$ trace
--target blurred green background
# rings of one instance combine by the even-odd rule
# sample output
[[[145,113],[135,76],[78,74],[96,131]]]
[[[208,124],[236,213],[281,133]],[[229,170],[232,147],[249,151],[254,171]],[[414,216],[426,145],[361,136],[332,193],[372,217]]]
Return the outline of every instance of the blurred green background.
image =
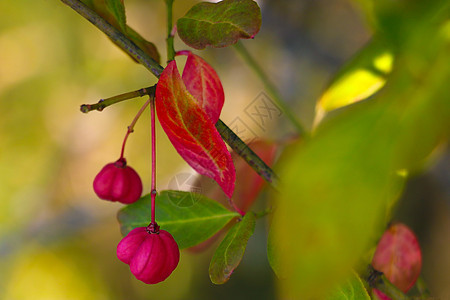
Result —
[[[79,113],[79,105],[151,85],[157,80],[142,67],[133,62],[92,25],[59,1],[1,0],[0,5],[0,267],[0,299],[188,299],[275,299],[276,280],[266,260],[267,223],[259,220],[255,235],[251,238],[244,259],[227,284],[215,287],[208,279],[208,264],[215,246],[199,255],[183,251],[179,265],[171,277],[161,284],[150,286],[135,280],[127,266],[115,257],[115,248],[121,237],[115,214],[122,205],[99,200],[92,190],[92,179],[104,165],[118,158],[122,140],[128,125],[145,99],[138,99],[118,104],[101,112]],[[259,1],[263,15],[263,25],[255,40],[243,42],[266,70],[294,111],[308,128],[312,126],[315,104],[335,71],[370,39],[370,30],[357,6],[348,1],[267,1]],[[424,251],[423,275],[436,298],[450,297],[450,279],[449,154],[443,150],[444,155],[432,162],[426,172],[411,179],[401,200],[396,220],[404,221],[416,231]],[[204,50],[201,55],[215,67],[222,80],[227,98],[221,118],[226,124],[243,123],[256,137],[281,140],[290,136],[294,132],[282,115],[260,127],[244,111],[265,88],[232,48]],[[165,8],[162,0],[126,0],[128,24],[156,45],[165,61]],[[129,164],[137,170],[144,183],[144,191],[148,193],[150,185],[150,144],[149,117],[147,113],[138,123],[127,144],[126,155]],[[174,150],[162,130],[158,127],[158,189],[165,189],[176,174],[191,171]],[[196,1],[174,1],[174,19],[181,17]],[[177,50],[188,48],[177,39],[175,45]]]

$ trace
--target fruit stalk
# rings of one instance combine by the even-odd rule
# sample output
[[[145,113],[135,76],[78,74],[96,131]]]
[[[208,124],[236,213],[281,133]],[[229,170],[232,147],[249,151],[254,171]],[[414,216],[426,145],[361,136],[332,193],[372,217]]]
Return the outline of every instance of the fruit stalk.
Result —
[[[148,105],[149,105],[151,101],[149,98],[140,109],[136,115],[133,120],[127,128],[127,132],[125,136],[123,141],[121,150],[120,159],[123,159],[124,155],[125,146],[129,135],[134,131],[134,127],[136,123]]]
[[[150,95],[149,99],[150,103],[151,119],[151,151],[152,155],[151,160],[152,160],[151,183],[151,224],[157,228],[155,219],[156,185],[156,131],[155,126],[156,128],[155,115],[155,97]]]

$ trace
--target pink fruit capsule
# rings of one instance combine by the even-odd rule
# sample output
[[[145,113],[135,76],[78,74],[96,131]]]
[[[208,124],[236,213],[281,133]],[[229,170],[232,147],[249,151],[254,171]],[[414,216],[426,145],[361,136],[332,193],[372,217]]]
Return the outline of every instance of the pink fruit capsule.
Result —
[[[96,176],[93,183],[94,190],[98,197],[105,200],[116,201],[126,204],[130,204],[137,201],[141,196],[143,187],[142,186],[142,182],[139,176],[135,170],[127,165],[125,158],[121,158],[115,162],[107,164]]]
[[[158,230],[154,233],[147,227],[137,227],[128,233],[128,235],[121,240],[117,247],[117,257],[123,262],[129,265],[132,273],[137,279],[142,281],[147,284],[155,284],[165,280],[174,270],[177,266],[179,261],[179,249],[177,244],[171,234],[164,230]]]

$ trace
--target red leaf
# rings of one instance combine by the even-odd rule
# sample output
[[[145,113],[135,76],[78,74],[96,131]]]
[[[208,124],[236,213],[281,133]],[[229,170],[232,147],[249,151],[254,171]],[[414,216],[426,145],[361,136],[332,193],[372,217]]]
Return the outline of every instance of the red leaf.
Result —
[[[233,151],[232,157],[235,159],[236,165],[237,182],[234,200],[237,206],[244,212],[248,211],[254,202],[264,186],[265,182],[253,169],[251,166],[235,153]],[[249,146],[270,168],[274,161],[277,148],[278,148],[276,144],[266,141],[258,140],[249,144]]]
[[[188,91],[179,74],[175,61],[171,61],[167,66],[161,75],[156,90],[156,109],[158,117],[162,127],[177,151],[189,165],[199,173],[214,179],[221,187],[227,196],[231,198],[234,190],[235,178],[235,170],[231,156],[214,125],[202,109],[194,98]]]
[[[373,289],[373,293],[375,296],[374,300],[375,299],[382,300],[393,300],[387,296],[383,293],[377,289]]]
[[[232,152],[231,156],[232,156],[236,170],[236,182],[234,195],[232,200],[238,208],[244,212],[247,212],[254,202],[264,186],[265,182],[237,153]],[[272,166],[278,146],[277,144],[263,140],[255,140],[248,145],[268,166]],[[226,206],[229,206],[229,202],[223,193],[208,179],[199,177],[194,185],[198,187],[202,190],[202,193]]]
[[[225,99],[223,88],[220,80],[214,69],[204,60],[200,57],[191,53],[190,51],[181,51],[177,54],[187,54],[187,60],[184,68],[182,77],[187,89],[190,93],[195,98],[214,124],[218,121],[224,102],[224,97]]]
[[[402,224],[394,224],[384,233],[379,242],[373,258],[372,264],[375,269],[384,273],[387,279],[399,289],[406,293],[415,283],[420,273],[422,262],[420,246],[416,237],[412,231],[406,226]]]

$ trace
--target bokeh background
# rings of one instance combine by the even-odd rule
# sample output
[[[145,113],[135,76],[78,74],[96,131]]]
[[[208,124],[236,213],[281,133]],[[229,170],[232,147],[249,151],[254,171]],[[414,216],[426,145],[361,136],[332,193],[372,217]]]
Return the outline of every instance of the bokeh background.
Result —
[[[275,299],[277,281],[266,260],[267,223],[259,220],[255,235],[251,238],[244,259],[228,283],[222,286],[214,286],[208,279],[208,265],[216,244],[202,253],[182,252],[180,264],[171,277],[161,284],[150,286],[134,279],[127,266],[116,259],[115,249],[121,237],[116,215],[122,205],[99,200],[92,190],[92,181],[96,174],[105,164],[118,158],[123,137],[129,124],[145,99],[135,99],[109,107],[102,112],[80,113],[79,106],[84,103],[94,103],[100,99],[156,84],[154,76],[134,62],[93,26],[59,1],[0,0],[0,299]],[[243,42],[277,86],[290,107],[308,128],[312,127],[315,103],[336,70],[370,39],[371,31],[358,7],[352,2],[344,0],[289,1],[259,0],[263,16],[262,29],[255,39]],[[449,151],[443,150],[423,172],[410,179],[400,202],[395,219],[407,223],[417,233],[423,249],[423,275],[433,295],[440,299],[450,298],[450,221],[449,214],[450,196]],[[286,140],[294,133],[283,114],[260,127],[245,112],[247,107],[266,89],[233,48],[203,50],[201,54],[216,69],[224,85],[226,100],[221,119],[228,124],[243,123],[256,137],[273,140]],[[156,45],[165,61],[165,8],[163,0],[126,0],[128,24]],[[128,161],[141,175],[146,193],[150,187],[150,138],[149,117],[147,113],[141,118],[127,144],[126,155]],[[192,172],[171,146],[163,131],[158,127],[158,189],[166,189],[175,175]],[[182,16],[196,1],[184,0],[174,2],[174,20]],[[188,48],[176,39],[176,50]]]

